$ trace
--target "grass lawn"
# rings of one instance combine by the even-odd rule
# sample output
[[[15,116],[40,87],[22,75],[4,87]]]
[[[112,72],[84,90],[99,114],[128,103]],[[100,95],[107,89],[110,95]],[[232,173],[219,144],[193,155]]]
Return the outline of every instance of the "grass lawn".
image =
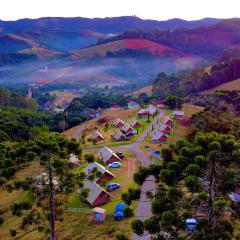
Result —
[[[148,151],[151,150],[159,150],[162,148],[168,147],[169,145],[174,143],[178,140],[184,137],[188,134],[190,133],[193,128],[193,126],[192,125],[186,126],[183,125],[179,122],[175,120],[174,121],[174,126],[170,135],[169,136],[168,141],[165,143],[160,143],[156,144],[151,142],[150,137],[145,141],[140,144],[140,148],[146,153],[150,152]],[[183,109],[186,118],[190,118],[193,114],[197,113],[203,110],[203,108],[201,107],[196,106],[192,105],[183,105]],[[172,116],[172,110],[168,109],[165,109],[167,110],[163,110],[166,112],[168,116]],[[148,148],[145,147],[148,146]]]
[[[121,193],[134,185],[132,178],[135,171],[139,164],[138,161],[132,153],[125,151],[124,153],[125,157],[122,161],[123,164],[121,168],[117,169],[110,169],[117,177],[110,182],[116,182],[121,184],[121,188],[111,193],[112,196],[111,201],[101,207],[107,210],[107,219],[102,223],[95,222],[92,218],[92,211],[90,205],[82,201],[78,193],[74,193],[69,195],[60,195],[61,198],[68,199],[65,206],[64,214],[64,218],[62,222],[56,221],[56,235],[58,240],[77,239],[97,239],[101,240],[108,239],[115,239],[115,233],[118,231],[122,231],[127,235],[131,234],[130,223],[132,218],[121,220],[123,221],[114,221],[113,214],[114,208],[117,203],[122,202],[121,197]],[[22,221],[22,217],[26,215],[28,211],[23,211],[23,216],[19,217],[12,215],[10,208],[12,204],[23,200],[30,201],[34,201],[30,192],[25,192],[21,190],[15,190],[10,193],[6,191],[7,190],[0,186],[0,208],[7,211],[3,213],[4,222],[0,227],[0,239],[8,240],[13,239],[9,233],[10,229],[17,229],[17,239],[26,240],[45,240],[46,236],[42,233],[38,231],[35,225],[29,227],[25,230],[21,230],[20,227]],[[34,162],[19,171],[16,176],[19,180],[28,176],[32,176],[31,169],[35,171],[33,175],[37,175],[38,164],[35,162]],[[81,171],[88,163],[84,163],[83,165],[73,171]],[[133,203],[133,209],[136,209],[136,203]],[[41,168],[39,168],[39,169],[41,173]]]
[[[98,124],[97,119],[93,119],[82,124],[78,126],[72,128],[64,132],[63,135],[64,135],[69,138],[73,138],[80,127],[84,126],[84,132],[85,138],[84,144],[82,140],[81,139],[81,144],[82,144],[84,148],[89,149],[101,147],[106,146],[116,146],[130,144],[134,142],[142,133],[147,127],[149,124],[146,119],[138,119],[137,115],[139,108],[134,108],[136,109],[120,109],[108,111],[103,112],[101,117],[107,118],[109,125],[110,126],[106,127],[105,128],[104,124]],[[118,117],[120,118],[126,123],[132,120],[132,119],[136,119],[140,122],[142,126],[138,129],[138,134],[129,138],[128,141],[115,141],[112,137],[118,128],[112,125],[111,126],[111,121]],[[103,136],[105,140],[95,143],[94,144],[91,140],[92,134],[94,130],[98,130]],[[152,120],[151,118],[150,121]]]
[[[118,231],[122,231],[127,235],[131,235],[130,223],[133,218],[130,218],[119,221],[114,220],[113,214],[116,203],[122,202],[121,197],[121,193],[125,191],[130,187],[134,187],[135,185],[132,180],[134,172],[138,166],[138,162],[136,158],[132,154],[128,152],[124,152],[126,157],[123,161],[122,167],[118,169],[111,169],[110,171],[116,175],[117,177],[110,181],[115,182],[122,184],[120,189],[110,193],[112,197],[111,196],[111,201],[101,207],[107,210],[107,216],[106,220],[102,223],[95,222],[92,218],[92,214],[91,207],[86,203],[82,201],[78,193],[72,194],[69,198],[69,202],[66,208],[64,219],[62,224],[57,227],[57,233],[60,239],[82,239],[91,240],[96,239],[100,240],[111,239],[115,239],[115,233]],[[134,202],[132,206],[135,211],[136,206],[136,202]],[[108,182],[107,182],[101,186],[104,188]],[[72,209],[72,211],[68,209]]]

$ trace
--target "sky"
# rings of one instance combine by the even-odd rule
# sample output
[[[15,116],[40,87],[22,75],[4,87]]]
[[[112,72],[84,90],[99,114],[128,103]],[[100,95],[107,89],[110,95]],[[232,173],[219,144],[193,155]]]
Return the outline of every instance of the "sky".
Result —
[[[99,17],[130,16],[135,15],[144,19],[149,19],[164,20],[174,18],[180,18],[188,20],[193,20],[207,17],[224,18],[240,17],[240,0],[0,0],[0,20],[15,20],[23,18],[55,17],[90,17],[88,18]]]

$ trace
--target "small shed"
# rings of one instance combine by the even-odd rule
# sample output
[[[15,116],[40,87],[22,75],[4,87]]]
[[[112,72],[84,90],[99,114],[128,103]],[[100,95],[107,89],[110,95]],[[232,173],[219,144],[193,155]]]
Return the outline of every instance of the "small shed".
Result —
[[[129,123],[125,123],[123,127],[122,126],[121,131],[125,134],[127,134],[133,132],[134,130]]]
[[[157,129],[156,129],[151,133],[152,141],[156,143],[157,142],[166,142],[168,138],[165,134]]]
[[[123,141],[127,140],[127,137],[119,130],[118,130],[114,132],[113,138],[117,141]]]
[[[165,134],[169,134],[171,131],[171,127],[165,124],[160,123],[157,125],[157,129]]]
[[[96,207],[92,209],[94,215],[94,219],[99,222],[101,222],[105,220],[106,218],[106,210],[102,208]]]
[[[124,126],[124,122],[119,118],[116,118],[113,122],[114,126],[119,127],[120,128]]]
[[[107,203],[110,199],[110,194],[106,191],[99,185],[95,182],[93,181],[85,180],[83,184],[83,188],[85,189],[89,189],[88,197],[86,199],[89,204],[94,207]]]
[[[173,111],[173,113],[174,119],[181,120],[183,120],[184,116],[184,112],[182,111]]]
[[[140,122],[135,119],[134,119],[130,121],[130,124],[132,128],[137,128],[141,127],[141,124],[139,123]]]
[[[171,118],[168,116],[164,116],[162,119],[163,124],[167,125],[171,127],[173,126],[173,122]]]
[[[95,130],[92,135],[92,139],[93,139],[98,142],[104,140],[104,137],[103,136],[99,131]]]
[[[106,164],[108,165],[109,164],[116,161],[121,161],[121,159],[109,148],[105,146],[106,147],[104,147],[99,151],[98,155],[101,161],[102,161]]]
[[[155,106],[151,105],[150,104],[147,108],[143,109],[142,109],[138,112],[138,116],[140,117],[153,116],[157,113],[157,108]]]
[[[127,104],[129,109],[138,108],[139,106],[139,104],[137,102],[133,101],[129,101]]]
[[[194,218],[189,218],[185,220],[186,227],[188,231],[193,232],[195,229],[197,224],[197,220]]]
[[[93,163],[89,163],[83,171],[87,176],[91,175],[93,173],[94,169],[96,169],[101,173],[99,177],[97,178],[95,182],[98,183],[102,183],[102,182],[110,180],[114,178],[116,176],[109,171],[103,166],[100,164],[96,162],[91,162]]]

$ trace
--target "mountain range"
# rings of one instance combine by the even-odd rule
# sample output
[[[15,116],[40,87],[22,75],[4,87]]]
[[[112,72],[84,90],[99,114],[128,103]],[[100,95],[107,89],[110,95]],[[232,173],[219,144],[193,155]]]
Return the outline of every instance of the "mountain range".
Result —
[[[130,81],[148,81],[154,77],[156,73],[162,71],[171,72],[193,68],[197,65],[205,63],[216,59],[223,51],[240,47],[240,19],[229,19],[225,20],[210,18],[194,21],[187,21],[179,19],[172,19],[167,21],[145,20],[132,16],[133,17],[97,18],[92,19],[84,18],[55,18],[23,19],[16,21],[0,21],[0,67],[0,81],[35,81],[41,79],[45,79],[49,81],[83,81],[92,83],[114,81],[119,84],[126,83]],[[47,74],[39,73],[39,69],[47,65],[50,69]]]

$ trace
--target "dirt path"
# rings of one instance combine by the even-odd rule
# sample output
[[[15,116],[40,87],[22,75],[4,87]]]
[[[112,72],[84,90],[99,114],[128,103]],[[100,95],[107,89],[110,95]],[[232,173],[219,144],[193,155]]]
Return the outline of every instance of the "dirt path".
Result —
[[[82,126],[81,125],[77,131],[76,132],[75,130],[74,137],[77,141],[79,141],[80,135],[81,135],[84,130],[85,132],[86,127],[87,126],[83,125]]]

